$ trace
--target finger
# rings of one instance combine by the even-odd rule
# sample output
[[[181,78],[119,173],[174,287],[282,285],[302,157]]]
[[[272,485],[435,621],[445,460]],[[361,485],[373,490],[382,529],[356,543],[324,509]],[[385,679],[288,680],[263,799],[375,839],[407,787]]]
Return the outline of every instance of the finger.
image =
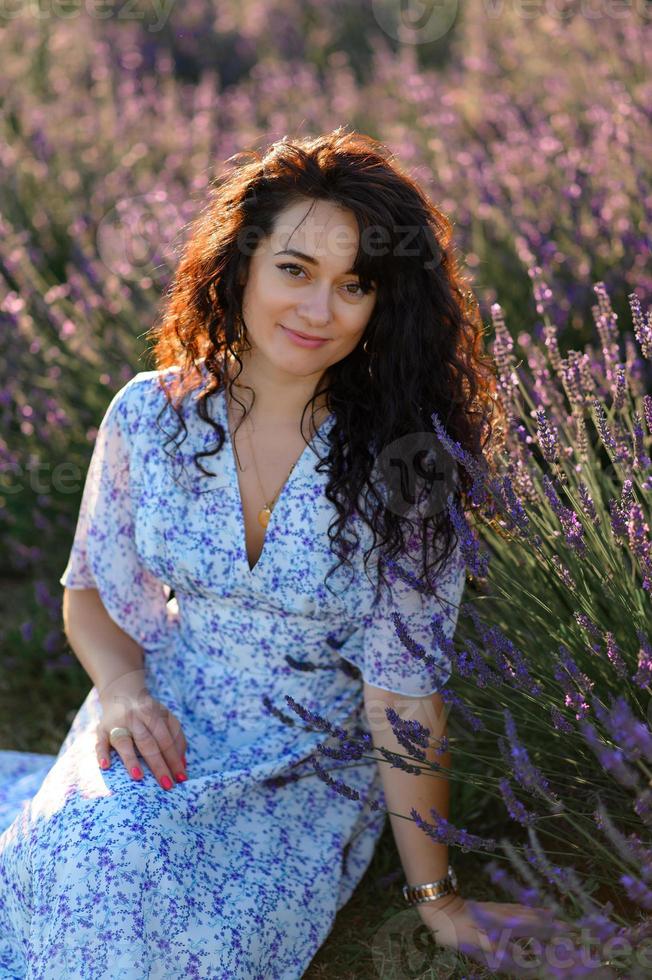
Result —
[[[113,737],[110,743],[117,753],[131,777],[135,781],[142,780],[144,774],[140,766],[134,749],[132,736],[126,734],[122,734]]]
[[[174,717],[167,711],[159,713],[157,717],[151,721],[150,726],[151,732],[157,744],[158,749],[173,781],[182,782],[186,779],[183,748],[184,737],[180,726]],[[170,725],[177,729],[176,739],[173,735]]]
[[[185,773],[185,753],[187,746],[186,740],[180,723],[176,717],[165,704],[154,698],[148,693],[139,699],[138,708],[138,715],[156,739],[160,751],[168,768],[178,782],[183,782],[187,777]]]
[[[138,718],[132,725],[132,733],[136,747],[147,763],[161,787],[167,791],[173,788],[175,780],[168,763],[161,749],[158,739],[161,729],[160,719],[156,724],[157,733],[156,735]],[[181,772],[181,767],[177,767],[177,772]]]
[[[98,764],[102,770],[110,769],[110,752],[111,748],[107,733],[100,729],[97,730],[96,737],[96,753]]]
[[[165,719],[168,729],[178,749],[178,752],[184,771],[186,766],[187,741],[180,722],[172,712],[167,709]]]

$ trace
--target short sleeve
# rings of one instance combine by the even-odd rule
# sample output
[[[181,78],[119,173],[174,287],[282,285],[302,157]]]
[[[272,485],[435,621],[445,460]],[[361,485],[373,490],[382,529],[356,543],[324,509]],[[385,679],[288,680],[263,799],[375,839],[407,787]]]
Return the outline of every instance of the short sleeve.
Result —
[[[138,394],[137,375],[114,395],[100,424],[86,478],[73,542],[67,565],[58,582],[69,589],[96,588],[111,619],[146,650],[166,645],[171,613],[166,604],[171,590],[142,564],[136,549],[134,517],[134,500],[136,496],[136,476],[130,465],[130,447],[137,436],[138,402],[133,396]]]
[[[425,593],[417,589],[409,577],[421,579],[421,558],[416,556],[416,549],[398,559],[396,564],[408,575],[404,577],[388,573],[391,587],[382,586],[377,603],[366,618],[360,651],[356,657],[364,681],[371,685],[402,695],[421,697],[436,693],[447,683],[451,674],[451,660],[436,640],[437,634],[432,625],[433,618],[440,616],[439,627],[446,640],[452,640],[456,627],[466,576],[466,566],[457,541],[438,578],[434,590]],[[428,663],[408,649],[398,635],[392,615],[398,613],[410,638],[434,662]]]

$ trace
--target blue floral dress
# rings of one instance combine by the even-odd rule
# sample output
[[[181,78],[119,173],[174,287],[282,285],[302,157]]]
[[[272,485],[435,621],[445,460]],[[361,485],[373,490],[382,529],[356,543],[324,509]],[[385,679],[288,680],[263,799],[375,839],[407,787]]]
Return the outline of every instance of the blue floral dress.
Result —
[[[171,450],[177,420],[158,381],[175,369],[140,372],[115,394],[101,422],[86,480],[72,550],[60,583],[70,589],[96,587],[111,618],[142,646],[148,688],[180,720],[187,740],[187,781],[165,792],[145,764],[143,781],[133,781],[113,749],[108,771],[98,768],[95,730],[101,711],[95,686],[90,690],[56,756],[0,751],[0,978],[39,980],[152,980],[156,978],[300,978],[331,929],[338,910],[348,901],[370,862],[386,816],[378,758],[369,748],[358,762],[340,762],[316,749],[340,744],[335,737],[302,720],[289,699],[351,733],[370,732],[363,705],[363,681],[406,695],[426,695],[441,687],[441,678],[408,653],[395,634],[389,613],[398,608],[415,639],[433,651],[430,617],[445,608],[447,635],[453,634],[464,583],[464,565],[457,551],[442,579],[441,602],[400,585],[375,596],[374,580],[363,573],[362,549],[324,584],[325,573],[335,564],[326,529],[336,510],[323,494],[328,474],[317,471],[318,445],[335,421],[330,414],[300,458],[274,507],[259,562],[250,570],[246,552],[243,515],[223,389],[209,398],[211,414],[224,425],[226,440],[221,453],[200,460],[215,476],[204,476],[192,462],[195,451],[215,447],[216,432],[199,417],[191,394],[181,406],[189,434]],[[332,778],[342,779],[356,792],[345,798],[314,772],[313,756]],[[361,520],[357,529],[364,547],[370,543]],[[450,664],[440,655],[445,678]]]

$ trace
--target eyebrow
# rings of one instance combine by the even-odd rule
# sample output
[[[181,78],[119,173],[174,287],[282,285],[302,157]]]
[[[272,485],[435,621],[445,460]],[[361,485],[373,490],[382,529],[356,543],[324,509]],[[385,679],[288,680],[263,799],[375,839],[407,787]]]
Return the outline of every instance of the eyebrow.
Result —
[[[278,255],[289,255],[300,259],[314,265],[318,265],[319,263],[317,259],[304,253],[295,249],[285,249],[273,254]],[[352,268],[345,271],[344,275],[355,274]]]

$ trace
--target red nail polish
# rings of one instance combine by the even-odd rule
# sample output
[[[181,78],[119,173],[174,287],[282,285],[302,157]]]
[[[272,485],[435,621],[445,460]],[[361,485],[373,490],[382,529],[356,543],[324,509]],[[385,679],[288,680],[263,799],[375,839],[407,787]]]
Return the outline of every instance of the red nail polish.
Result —
[[[139,779],[144,775],[139,767],[136,766],[131,769],[131,773],[135,778]]]
[[[181,772],[176,774],[175,778],[176,778],[177,782],[183,782],[187,780],[187,777],[185,773]]]
[[[100,765],[102,769],[106,769],[109,767],[109,763],[107,759],[103,757],[100,761]]]
[[[166,775],[161,778],[161,784],[164,789],[168,790],[173,786],[172,782],[169,777]]]

